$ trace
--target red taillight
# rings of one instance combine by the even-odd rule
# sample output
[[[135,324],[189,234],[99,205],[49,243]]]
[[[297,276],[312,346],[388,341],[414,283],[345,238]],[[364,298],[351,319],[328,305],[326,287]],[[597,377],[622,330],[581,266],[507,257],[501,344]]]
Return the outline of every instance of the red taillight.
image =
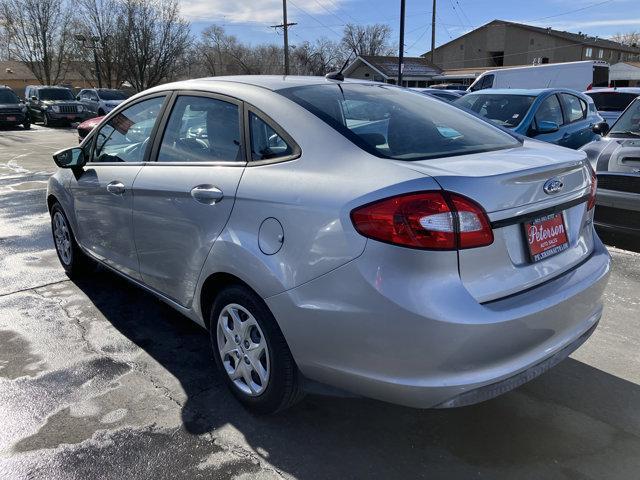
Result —
[[[591,182],[589,196],[587,205],[587,209],[590,210],[595,207],[596,201],[597,181],[597,177],[596,173],[593,168],[589,165],[590,174],[591,178]]]
[[[433,191],[413,193],[388,198],[354,209],[351,213],[351,219],[357,231],[367,237],[392,244],[423,249],[450,250],[458,248],[469,248],[490,245],[493,241],[493,234],[484,210],[474,202],[460,195],[444,192]]]
[[[586,89],[587,91],[592,90],[593,86],[592,84],[589,84]]]

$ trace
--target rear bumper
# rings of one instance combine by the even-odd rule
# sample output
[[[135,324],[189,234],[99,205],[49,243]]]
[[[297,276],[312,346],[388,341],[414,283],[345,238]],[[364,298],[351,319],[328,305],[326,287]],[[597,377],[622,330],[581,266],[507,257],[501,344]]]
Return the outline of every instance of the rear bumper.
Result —
[[[599,189],[597,195],[597,199],[594,220],[594,224],[599,228],[611,231],[634,235],[640,235],[640,194]]]
[[[9,113],[11,114],[0,113],[0,125],[20,125],[25,123],[26,118],[26,114],[22,113]],[[8,117],[15,117],[15,120],[8,120]]]
[[[369,242],[362,256],[328,274],[294,289],[266,299],[280,326],[302,373],[311,379],[373,398],[419,408],[465,405],[486,399],[518,386],[549,368],[580,345],[595,327],[602,313],[601,297],[609,275],[610,256],[596,236],[594,250],[588,259],[572,270],[542,285],[503,299],[480,304],[466,291],[457,274],[443,264],[455,260],[442,251],[442,261],[421,262],[415,251]]]

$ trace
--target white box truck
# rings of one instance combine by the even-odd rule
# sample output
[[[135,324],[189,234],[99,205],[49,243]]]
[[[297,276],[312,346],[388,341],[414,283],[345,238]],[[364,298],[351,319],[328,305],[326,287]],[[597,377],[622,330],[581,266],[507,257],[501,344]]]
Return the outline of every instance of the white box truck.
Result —
[[[607,87],[609,82],[609,64],[603,61],[594,60],[546,64],[531,66],[513,67],[490,70],[483,73],[470,85],[468,91],[474,91],[491,88],[571,88],[581,92],[596,87]]]

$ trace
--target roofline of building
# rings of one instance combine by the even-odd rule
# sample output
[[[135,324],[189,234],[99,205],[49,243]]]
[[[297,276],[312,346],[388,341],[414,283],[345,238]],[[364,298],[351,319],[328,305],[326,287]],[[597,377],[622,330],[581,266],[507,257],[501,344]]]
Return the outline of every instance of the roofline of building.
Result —
[[[494,19],[456,38],[436,47],[434,51],[453,43],[493,24],[508,24],[540,33],[538,29],[543,29],[545,28],[506,20]],[[615,42],[613,40],[603,39],[617,44],[621,50],[626,50],[627,52],[640,53],[640,48]],[[591,37],[587,37],[582,41],[574,45],[579,45],[592,46],[606,48],[596,42],[598,41],[590,40]],[[549,34],[555,37],[570,41],[560,35],[561,31],[553,29],[549,29]],[[420,56],[425,57],[431,53],[431,49]],[[565,32],[569,34],[573,32]]]
[[[390,78],[389,76],[384,73],[376,67],[364,59],[362,56],[358,55],[344,70],[344,73],[348,75],[349,74],[351,73],[351,67],[359,60],[377,72],[381,75],[386,79]]]

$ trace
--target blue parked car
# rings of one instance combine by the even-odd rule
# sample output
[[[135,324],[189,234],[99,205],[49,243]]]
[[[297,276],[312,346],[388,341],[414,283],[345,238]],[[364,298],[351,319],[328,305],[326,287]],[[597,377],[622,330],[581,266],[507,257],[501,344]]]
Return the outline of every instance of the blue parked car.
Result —
[[[605,132],[606,124],[598,113],[592,99],[585,95],[574,90],[553,88],[546,89],[488,89],[470,93],[453,102],[454,105],[467,109],[484,118],[515,133],[558,145],[575,149],[599,137],[599,132]]]

